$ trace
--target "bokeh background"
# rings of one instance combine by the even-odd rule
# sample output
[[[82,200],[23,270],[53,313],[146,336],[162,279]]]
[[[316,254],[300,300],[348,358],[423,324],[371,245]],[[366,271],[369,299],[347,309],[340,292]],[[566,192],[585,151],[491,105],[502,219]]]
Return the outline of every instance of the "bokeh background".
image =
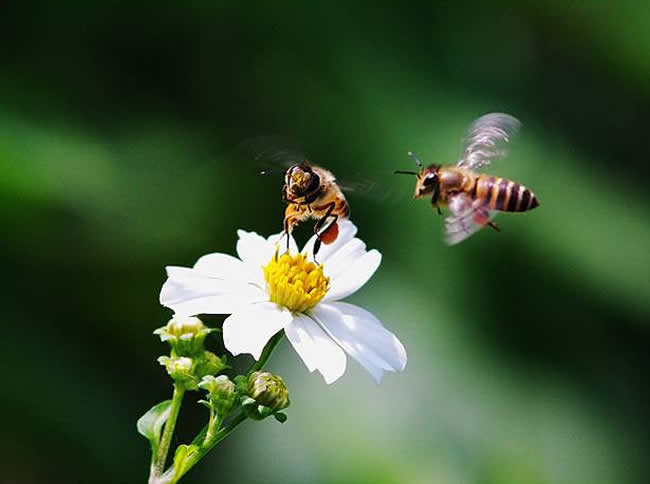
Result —
[[[369,284],[350,299],[376,313],[406,344],[410,360],[404,375],[388,375],[379,387],[352,361],[344,378],[330,386],[308,371],[288,344],[283,344],[269,366],[288,381],[293,403],[287,423],[247,423],[185,478],[188,483],[644,483],[649,445],[647,373],[650,366],[650,228],[649,221],[650,11],[646,1],[588,2],[494,0],[439,6],[432,2],[200,2],[1,2],[0,9],[0,263],[2,268],[0,430],[1,481],[9,483],[143,483],[148,473],[148,443],[136,433],[135,422],[152,404],[170,397],[169,379],[155,360],[166,348],[150,333],[171,315],[157,303],[166,264],[189,265],[208,251],[234,252],[237,227],[273,234],[282,228],[281,177],[258,177],[253,161],[239,149],[246,140],[266,135],[291,139],[339,177],[372,177],[390,196],[380,200],[349,196],[361,238],[384,253],[383,265]],[[525,123],[510,156],[494,169],[535,189],[542,207],[525,215],[499,216],[502,234],[484,231],[453,249],[441,243],[441,221],[427,203],[410,200],[413,180],[391,175],[393,168],[412,169],[405,152],[412,149],[429,162],[454,162],[459,152],[459,140],[471,119],[489,111],[511,112]],[[176,443],[188,442],[206,417],[195,393],[186,399]],[[297,232],[304,242],[310,227]]]

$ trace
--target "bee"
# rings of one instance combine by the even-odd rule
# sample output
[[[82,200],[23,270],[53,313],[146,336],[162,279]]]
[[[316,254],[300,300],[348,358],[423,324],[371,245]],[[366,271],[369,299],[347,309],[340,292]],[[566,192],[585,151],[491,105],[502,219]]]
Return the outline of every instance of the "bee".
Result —
[[[506,155],[505,145],[510,142],[512,135],[520,128],[520,122],[512,116],[501,113],[490,113],[476,119],[470,126],[464,142],[464,149],[462,157],[456,164],[444,165],[434,164],[424,167],[420,161],[412,152],[408,153],[418,166],[419,172],[398,170],[394,173],[416,175],[416,181],[414,195],[415,199],[431,196],[432,206],[441,214],[440,206],[446,206],[451,214],[445,220],[445,242],[449,245],[454,245],[466,239],[483,227],[488,226],[497,231],[501,229],[491,220],[499,212],[523,212],[539,207],[539,201],[533,191],[521,184],[508,179],[474,172],[489,165],[495,159]]]
[[[315,219],[314,232],[317,236],[313,251],[314,258],[321,248],[321,244],[332,244],[338,236],[339,230],[337,221],[349,218],[350,212],[350,207],[333,174],[327,170],[304,160],[291,166],[285,171],[285,183],[283,187],[283,198],[287,205],[284,218],[284,232],[287,236],[287,250],[289,243],[289,235],[298,223],[311,219]]]

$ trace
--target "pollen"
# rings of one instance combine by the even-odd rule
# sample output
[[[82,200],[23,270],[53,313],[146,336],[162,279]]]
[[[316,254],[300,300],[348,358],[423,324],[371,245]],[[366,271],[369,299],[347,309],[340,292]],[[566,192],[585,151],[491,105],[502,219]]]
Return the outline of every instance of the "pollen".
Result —
[[[264,274],[269,295],[271,301],[294,312],[304,312],[316,306],[326,294],[329,288],[329,278],[323,274],[323,266],[307,261],[306,256],[300,254],[293,256],[286,254],[280,256],[276,254],[264,268]]]

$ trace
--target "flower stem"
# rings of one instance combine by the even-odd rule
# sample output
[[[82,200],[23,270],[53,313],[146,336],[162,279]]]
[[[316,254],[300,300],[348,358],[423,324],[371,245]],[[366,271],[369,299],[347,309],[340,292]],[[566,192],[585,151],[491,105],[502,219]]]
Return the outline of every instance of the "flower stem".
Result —
[[[170,415],[165,425],[159,447],[151,471],[150,482],[155,482],[163,472],[175,426],[177,420],[185,390],[175,383],[170,410]]]
[[[203,441],[197,453],[191,456],[185,463],[182,471],[178,475],[174,475],[169,484],[174,484],[208,453],[211,449],[224,439],[240,424],[247,419],[246,415],[242,412],[241,412],[230,420],[226,426],[210,437],[208,430],[208,435]]]
[[[220,421],[211,413],[209,422],[192,441],[192,445],[198,446],[198,450],[187,458],[177,476],[171,467],[163,477],[164,465],[171,438],[183,395],[183,391],[175,386],[174,394],[172,401],[171,413],[169,419],[166,423],[157,458],[152,469],[152,477],[150,477],[150,484],[158,484],[158,476],[162,476],[160,482],[167,484],[175,484],[214,447],[228,436],[237,426],[248,418],[242,410],[229,420],[224,427],[219,430]],[[248,372],[249,374],[255,371],[262,370],[270,358],[274,350],[282,339],[285,331],[279,331],[269,340],[262,353],[259,360],[252,365]],[[164,456],[162,451],[164,445]]]
[[[253,372],[262,370],[270,358],[274,350],[285,335],[283,330],[277,333],[272,337],[264,348],[260,357],[258,361],[253,364],[247,373],[249,374]]]

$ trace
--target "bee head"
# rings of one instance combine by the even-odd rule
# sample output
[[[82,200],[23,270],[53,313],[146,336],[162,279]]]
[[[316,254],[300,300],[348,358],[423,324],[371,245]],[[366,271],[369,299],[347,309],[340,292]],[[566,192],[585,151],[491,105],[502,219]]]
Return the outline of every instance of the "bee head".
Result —
[[[416,182],[414,194],[415,199],[434,194],[439,188],[438,166],[433,165],[422,169],[416,176]]]
[[[413,152],[408,152],[409,157],[413,159],[419,168],[419,172],[411,171],[404,171],[398,170],[394,172],[397,174],[404,174],[415,175],[416,181],[414,195],[415,199],[430,195],[432,195],[436,199],[439,192],[439,188],[438,165],[431,165],[425,168]]]
[[[318,187],[319,181],[319,177],[305,161],[299,165],[295,165],[288,169],[285,176],[285,182],[290,191],[296,196],[302,196],[314,190],[314,187]]]

